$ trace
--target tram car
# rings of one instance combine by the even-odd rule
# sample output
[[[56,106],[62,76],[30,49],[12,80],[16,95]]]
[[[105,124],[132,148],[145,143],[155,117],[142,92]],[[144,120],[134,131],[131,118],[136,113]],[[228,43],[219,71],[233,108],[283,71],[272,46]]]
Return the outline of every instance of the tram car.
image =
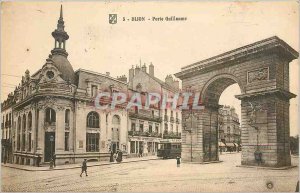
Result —
[[[162,158],[165,159],[172,158],[181,157],[181,142],[160,142],[159,145],[160,147],[157,152],[157,156]]]

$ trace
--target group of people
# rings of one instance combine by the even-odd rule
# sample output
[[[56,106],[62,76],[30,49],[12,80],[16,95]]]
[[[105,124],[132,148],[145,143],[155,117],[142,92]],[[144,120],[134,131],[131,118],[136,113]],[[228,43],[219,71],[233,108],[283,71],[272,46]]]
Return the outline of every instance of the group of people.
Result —
[[[119,164],[122,160],[122,158],[123,154],[121,150],[117,150],[115,154],[112,150],[110,153],[110,162],[115,162],[116,160]]]

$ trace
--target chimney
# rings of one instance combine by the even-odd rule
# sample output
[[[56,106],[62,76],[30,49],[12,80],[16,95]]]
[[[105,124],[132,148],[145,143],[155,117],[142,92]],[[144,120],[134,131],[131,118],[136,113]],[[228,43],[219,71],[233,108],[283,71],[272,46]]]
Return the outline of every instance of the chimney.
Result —
[[[134,67],[133,65],[131,69],[129,69],[129,81],[130,83],[133,79],[134,75]]]
[[[117,80],[121,81],[125,83],[127,83],[127,79],[126,75],[121,75],[123,76],[117,77]]]
[[[106,72],[106,76],[110,76],[110,72]]]
[[[140,67],[138,66],[136,66],[135,71],[135,75],[140,71]]]
[[[179,81],[177,80],[173,82],[173,86],[174,88],[179,89]]]
[[[145,62],[141,69],[142,71],[146,73],[147,72],[147,68]]]
[[[149,72],[150,76],[153,76],[154,78],[154,64],[153,66],[152,61],[149,66]]]

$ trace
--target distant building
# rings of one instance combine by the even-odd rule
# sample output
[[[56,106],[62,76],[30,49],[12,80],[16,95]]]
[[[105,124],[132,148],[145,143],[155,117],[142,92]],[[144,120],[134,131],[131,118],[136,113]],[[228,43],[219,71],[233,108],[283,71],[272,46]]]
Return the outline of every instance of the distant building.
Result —
[[[157,152],[159,142],[164,141],[181,141],[181,110],[172,110],[171,108],[161,109],[159,105],[155,105],[146,110],[142,109],[129,112],[128,131],[129,143],[128,141],[129,150],[129,156],[136,156],[141,149],[144,155],[155,155]],[[132,67],[129,71],[129,90],[132,92],[137,92],[142,94],[146,99],[150,92],[161,93],[161,96],[166,95],[170,98],[174,93],[179,91],[179,81],[174,80],[172,76],[168,75],[164,82],[154,76],[154,66],[151,62],[149,66],[149,72],[147,71],[147,67],[140,62],[140,66]]]
[[[235,110],[235,108],[228,106],[225,105],[219,109],[219,147],[220,151],[238,151],[241,145],[241,132],[239,119],[238,115]]]
[[[2,134],[1,143],[2,147],[1,152],[2,158],[1,160],[2,162],[13,163],[13,150],[12,152],[13,144],[14,130],[12,129],[13,127],[13,113],[12,108],[14,104],[14,94],[12,93],[11,92],[8,96],[7,100],[4,101],[1,106],[1,117],[2,115],[1,122],[1,128]]]

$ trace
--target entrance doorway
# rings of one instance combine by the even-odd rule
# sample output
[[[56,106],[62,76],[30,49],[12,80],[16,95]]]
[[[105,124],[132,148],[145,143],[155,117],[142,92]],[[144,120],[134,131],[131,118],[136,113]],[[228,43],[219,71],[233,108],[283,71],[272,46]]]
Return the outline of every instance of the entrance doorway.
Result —
[[[44,160],[45,162],[49,162],[54,154],[55,154],[55,132],[45,132],[45,143],[44,156]]]

